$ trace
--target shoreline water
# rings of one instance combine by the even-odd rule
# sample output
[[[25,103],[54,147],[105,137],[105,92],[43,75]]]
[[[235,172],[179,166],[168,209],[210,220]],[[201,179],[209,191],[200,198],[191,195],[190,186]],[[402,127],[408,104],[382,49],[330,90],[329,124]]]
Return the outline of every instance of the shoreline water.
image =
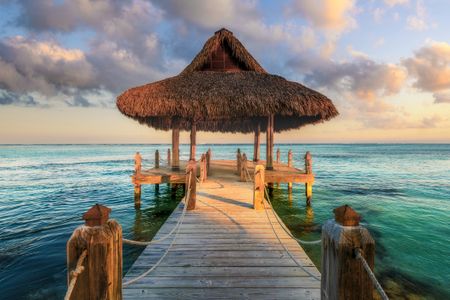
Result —
[[[425,290],[427,297],[437,299],[449,297],[447,282],[450,271],[444,254],[449,251],[450,226],[447,217],[450,210],[450,161],[450,146],[445,144],[278,144],[274,148],[280,147],[284,160],[289,147],[294,149],[294,162],[301,168],[301,157],[307,149],[312,152],[316,179],[314,188],[313,211],[306,211],[302,185],[294,185],[293,201],[289,201],[285,187],[281,187],[274,200],[275,207],[287,225],[300,237],[313,239],[320,236],[320,224],[332,217],[331,209],[345,203],[351,204],[360,213],[377,243],[376,271],[386,289],[397,299]],[[0,238],[0,285],[5,286],[5,295],[20,299],[58,299],[65,290],[65,243],[75,227],[80,224],[79,215],[92,204],[98,202],[114,208],[112,216],[120,221],[129,236],[149,238],[154,234],[180,198],[172,199],[163,186],[157,195],[151,186],[143,186],[143,206],[140,212],[134,210],[129,176],[132,171],[132,155],[136,150],[144,154],[144,167],[152,164],[154,149],[167,149],[167,144],[143,144],[103,145],[52,145],[0,146],[0,227],[2,231]],[[232,158],[237,147],[250,154],[253,147],[249,144],[199,145],[199,153],[214,145],[213,158]],[[305,246],[307,253],[317,264],[320,259],[316,248]],[[137,257],[139,250],[125,249],[128,258]],[[32,268],[40,280],[26,273],[26,268]],[[188,154],[187,145],[181,145],[182,154]]]

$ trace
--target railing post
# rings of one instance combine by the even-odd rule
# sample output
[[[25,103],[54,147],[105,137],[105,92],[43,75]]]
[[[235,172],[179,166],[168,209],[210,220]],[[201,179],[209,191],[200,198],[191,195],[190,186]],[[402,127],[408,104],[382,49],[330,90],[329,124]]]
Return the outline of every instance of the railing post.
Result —
[[[375,243],[367,229],[359,225],[360,217],[348,204],[334,209],[335,220],[329,220],[322,226],[322,242],[321,299],[373,299],[373,284],[359,259],[357,259],[355,254],[358,249],[362,250],[362,255],[368,263],[373,271],[374,262]]]
[[[305,170],[306,174],[312,174],[312,159],[311,155],[309,151],[307,151],[305,155]],[[312,182],[307,182],[306,181],[305,186],[306,204],[309,205],[311,204],[312,196],[313,192],[312,191]]]
[[[186,189],[185,189],[188,194],[188,190],[190,195],[186,194],[188,201],[187,206],[187,210],[191,210],[195,209],[196,201],[196,181],[197,179],[196,174],[196,170],[197,168],[196,163],[194,160],[190,160],[186,168],[186,178],[185,183]],[[189,187],[189,183],[190,181],[190,185]]]
[[[84,270],[78,276],[77,280],[71,295],[69,299],[105,299],[109,300],[122,299],[122,227],[114,220],[108,220],[111,209],[104,206],[96,204],[85,213],[83,217],[85,224],[76,228],[67,243],[67,259],[68,283],[70,283],[72,277],[76,275],[72,272],[75,268],[80,254],[85,250],[88,252],[83,264]]]
[[[210,148],[209,148],[206,154],[206,161],[207,169],[206,167],[207,171],[207,176],[211,175],[210,174],[210,162],[212,153]]]
[[[134,159],[135,159],[135,175],[139,174],[141,172],[142,164],[142,158],[139,152],[136,152]]]
[[[206,155],[204,154],[201,155],[200,164],[200,179],[199,179],[202,184],[206,179]]]
[[[155,153],[155,168],[158,169],[159,167],[159,150],[156,150]]]
[[[242,156],[240,166],[241,167],[240,172],[240,181],[243,182],[248,181],[246,180],[247,164],[247,158],[245,152]]]
[[[264,209],[264,205],[263,200],[264,202],[265,185],[264,181],[265,171],[264,165],[257,165],[255,166],[254,177],[254,187],[253,204],[253,208],[256,210],[260,210]]]
[[[240,148],[238,148],[236,157],[237,161],[237,174],[240,175],[241,168],[240,163],[241,165],[241,153]]]
[[[289,150],[288,153],[288,167],[292,167],[293,165],[293,155],[292,150]]]
[[[170,147],[167,151],[167,164],[169,168],[171,165],[171,152]]]
[[[279,164],[280,162],[280,150],[278,147],[276,154],[276,163]]]

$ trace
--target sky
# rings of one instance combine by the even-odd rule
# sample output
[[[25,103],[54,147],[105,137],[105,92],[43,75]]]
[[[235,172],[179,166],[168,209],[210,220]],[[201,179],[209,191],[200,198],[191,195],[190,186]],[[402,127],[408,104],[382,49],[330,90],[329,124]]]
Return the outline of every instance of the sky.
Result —
[[[223,26],[229,29],[268,72],[302,83],[325,94],[335,103],[340,115],[328,122],[274,135],[276,143],[381,143],[385,142],[402,143],[418,142],[450,143],[450,0],[314,0],[261,1],[253,0],[99,0],[95,1],[81,0],[0,0],[0,143],[170,143],[171,133],[147,128],[120,114],[115,105],[116,97],[128,88],[177,75],[201,49],[208,38]],[[198,143],[252,143],[253,135],[205,133],[199,132]],[[182,133],[180,142],[188,142],[188,133]]]

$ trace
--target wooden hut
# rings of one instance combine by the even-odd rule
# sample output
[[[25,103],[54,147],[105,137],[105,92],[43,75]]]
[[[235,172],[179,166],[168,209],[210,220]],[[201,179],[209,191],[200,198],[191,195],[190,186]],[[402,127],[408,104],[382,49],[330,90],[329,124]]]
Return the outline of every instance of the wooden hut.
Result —
[[[195,160],[196,131],[231,132],[254,133],[255,156],[259,154],[260,132],[266,132],[267,151],[266,169],[273,169],[273,133],[298,128],[307,124],[314,124],[328,120],[339,115],[331,100],[322,94],[296,82],[289,81],[280,76],[269,74],[253,57],[229,30],[221,29],[212,36],[193,60],[179,75],[159,81],[129,89],[117,98],[117,107],[125,115],[156,129],[172,130],[172,168],[179,168],[179,130],[191,131],[191,142],[190,159]],[[258,156],[253,160],[259,160]]]

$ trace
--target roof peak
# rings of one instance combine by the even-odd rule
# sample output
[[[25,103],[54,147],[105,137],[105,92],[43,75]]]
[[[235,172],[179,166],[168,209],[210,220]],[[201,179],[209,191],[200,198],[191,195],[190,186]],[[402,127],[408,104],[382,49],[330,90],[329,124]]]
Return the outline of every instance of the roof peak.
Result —
[[[216,35],[222,33],[228,33],[232,35],[233,35],[233,32],[224,27],[216,31],[215,32]]]

